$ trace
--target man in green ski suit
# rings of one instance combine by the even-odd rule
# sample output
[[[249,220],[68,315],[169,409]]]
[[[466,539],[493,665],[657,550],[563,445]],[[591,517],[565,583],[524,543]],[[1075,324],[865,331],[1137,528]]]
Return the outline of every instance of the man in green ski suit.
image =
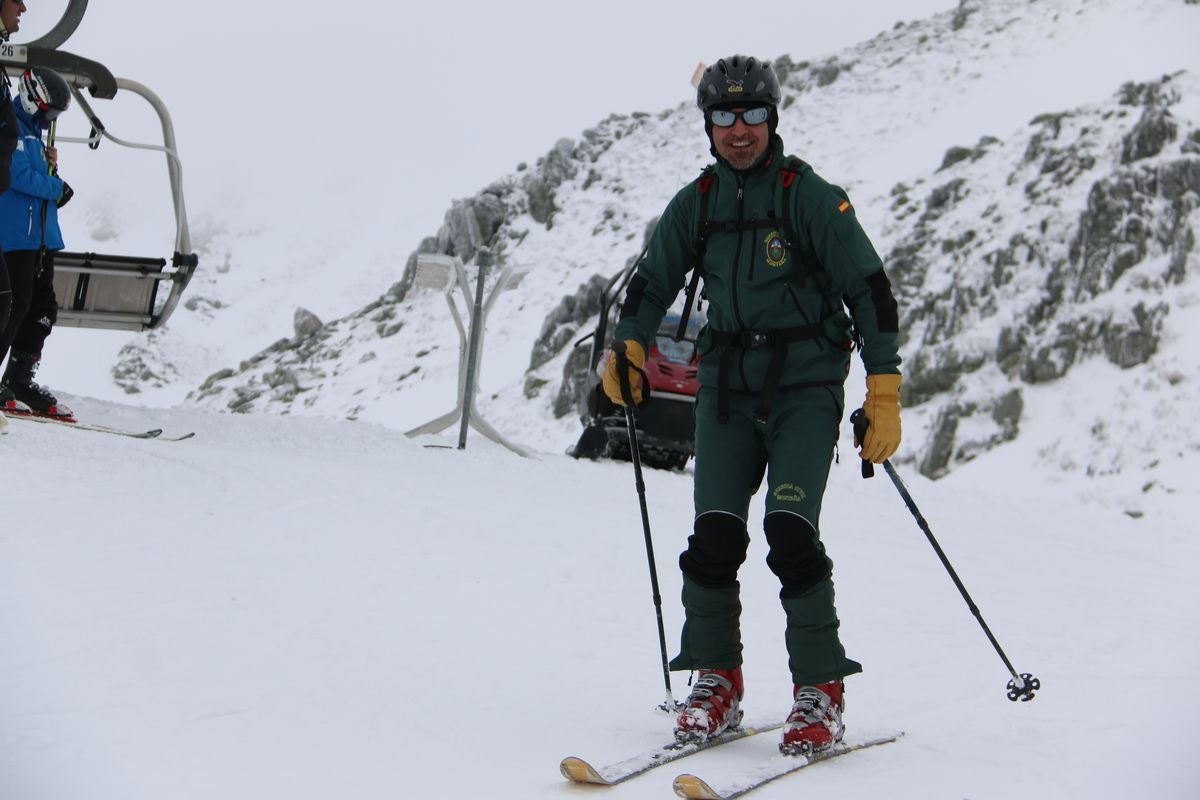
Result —
[[[769,62],[733,55],[704,70],[697,95],[717,163],[676,195],[664,211],[629,289],[613,339],[624,344],[625,358],[609,357],[603,383],[607,396],[624,406],[618,364],[629,363],[630,399],[640,403],[645,350],[694,267],[703,278],[708,323],[699,336],[701,389],[696,400],[694,530],[680,559],[685,615],[680,652],[670,668],[700,673],[674,728],[680,741],[704,740],[740,723],[743,691],[738,570],[748,551],[748,504],[766,475],[767,490],[764,530],[769,547],[768,565],[779,578],[787,621],[785,638],[795,690],[780,749],[791,755],[825,751],[842,738],[843,678],[861,671],[861,665],[847,657],[839,638],[831,570],[819,533],[820,508],[844,410],[844,383],[856,343],[868,374],[864,410],[870,423],[860,448],[862,458],[882,464],[900,444],[898,312],[882,263],[859,224],[845,192],[823,180],[799,159],[787,157],[776,131],[781,89]]]

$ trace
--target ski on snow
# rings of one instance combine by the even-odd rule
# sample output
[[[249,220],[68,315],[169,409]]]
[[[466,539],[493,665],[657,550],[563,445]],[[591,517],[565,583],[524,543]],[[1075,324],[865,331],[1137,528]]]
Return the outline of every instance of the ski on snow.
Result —
[[[79,430],[83,430],[138,439],[157,439],[161,441],[181,441],[195,437],[194,432],[178,436],[162,437],[163,430],[158,428],[141,431],[121,429],[97,424],[82,422],[72,419],[58,418],[33,414],[13,413],[6,413],[5,418],[12,420],[22,420],[63,426]]]
[[[560,769],[563,776],[573,782],[607,785],[615,785],[674,761],[721,745],[761,733],[781,729],[782,722],[755,726],[743,726],[723,733],[705,742],[671,743],[658,748],[603,767],[595,768],[585,760],[572,756],[561,760]]]
[[[733,800],[777,779],[798,771],[806,767],[863,749],[893,742],[904,736],[903,732],[893,734],[867,739],[856,742],[842,742],[827,751],[809,756],[787,756],[780,754],[764,760],[738,777],[710,784],[691,774],[680,774],[672,784],[676,795],[687,800]]]

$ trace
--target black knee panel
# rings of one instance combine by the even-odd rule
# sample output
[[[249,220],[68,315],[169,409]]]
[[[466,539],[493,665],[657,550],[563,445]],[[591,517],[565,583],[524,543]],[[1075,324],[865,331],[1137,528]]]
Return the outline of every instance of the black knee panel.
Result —
[[[679,562],[682,572],[699,585],[710,588],[721,588],[734,583],[737,578],[738,569],[745,560],[749,541],[745,523],[737,517],[722,513],[706,513],[697,518],[694,524],[694,532],[688,539],[689,547],[680,556]]]
[[[764,521],[764,530],[770,550],[766,560],[769,567],[779,578],[782,586],[781,597],[794,597],[802,594],[831,575],[832,566],[813,526],[804,518],[791,513],[775,512],[767,515]]]

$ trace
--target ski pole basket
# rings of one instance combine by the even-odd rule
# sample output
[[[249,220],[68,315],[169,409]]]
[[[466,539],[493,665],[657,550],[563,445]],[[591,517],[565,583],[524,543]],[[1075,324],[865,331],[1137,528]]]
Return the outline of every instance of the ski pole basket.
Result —
[[[18,76],[26,69],[39,65],[55,70],[68,82],[73,96],[92,127],[87,138],[58,137],[56,141],[87,144],[90,150],[97,150],[104,139],[122,147],[164,153],[176,227],[173,253],[168,257],[119,256],[90,253],[62,252],[56,253],[54,290],[60,306],[57,325],[136,331],[154,329],[165,323],[175,308],[199,263],[192,248],[182,185],[182,166],[177,150],[172,119],[161,99],[141,83],[116,77],[102,64],[58,49],[80,24],[89,0],[68,0],[68,6],[58,24],[43,37],[26,44],[0,42],[0,64],[10,76]],[[138,144],[112,136],[83,93],[85,88],[92,98],[113,99],[120,90],[139,95],[150,104],[160,121],[163,138],[161,144]],[[166,293],[158,291],[161,283],[169,284]]]

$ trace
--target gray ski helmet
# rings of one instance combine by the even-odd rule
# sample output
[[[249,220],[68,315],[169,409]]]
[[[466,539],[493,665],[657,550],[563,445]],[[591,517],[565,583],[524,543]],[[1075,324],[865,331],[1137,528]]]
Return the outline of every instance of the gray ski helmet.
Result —
[[[715,106],[729,103],[748,104],[764,104],[777,107],[781,100],[781,90],[777,77],[769,62],[741,55],[735,55],[719,60],[703,72],[697,88],[697,105],[705,113]]]
[[[58,72],[46,67],[37,66],[24,71],[20,79],[18,95],[25,111],[32,117],[40,114],[42,119],[48,122],[55,119],[70,106],[71,92],[68,83]]]

